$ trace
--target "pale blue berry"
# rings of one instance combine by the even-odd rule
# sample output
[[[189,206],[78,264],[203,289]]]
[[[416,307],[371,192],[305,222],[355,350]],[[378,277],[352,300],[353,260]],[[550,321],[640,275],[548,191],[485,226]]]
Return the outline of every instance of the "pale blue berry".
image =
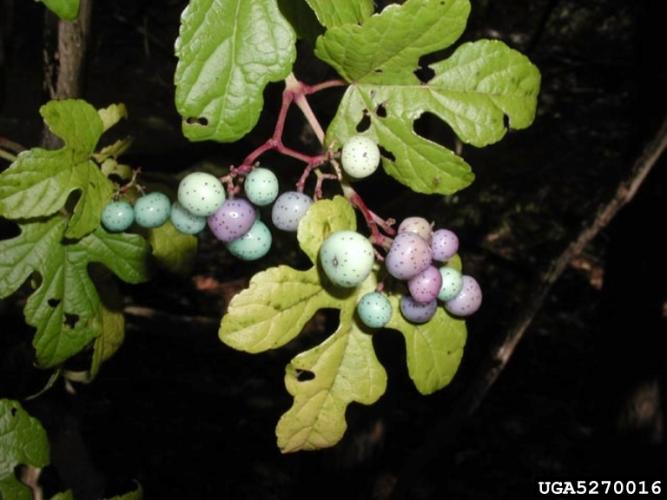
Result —
[[[184,208],[194,215],[207,217],[215,213],[225,200],[226,198],[224,189],[219,179],[213,175],[203,172],[195,172],[188,175],[181,180],[178,190],[178,201]]]
[[[248,261],[256,260],[266,255],[271,247],[272,241],[272,236],[267,226],[261,220],[256,220],[250,230],[241,237],[230,242],[225,245],[231,254],[238,258]]]
[[[441,301],[448,301],[454,298],[461,291],[463,284],[462,276],[460,272],[453,268],[448,266],[444,266],[439,269],[442,279],[442,284],[438,296]]]
[[[134,220],[134,209],[127,201],[113,201],[106,205],[102,213],[101,219],[102,223],[107,230],[113,232],[120,232],[124,231],[130,227]]]
[[[279,229],[292,232],[297,231],[300,220],[303,218],[313,202],[310,197],[302,193],[293,191],[287,192],[280,195],[275,202],[272,208],[272,223]]]
[[[172,206],[170,217],[171,222],[176,229],[182,233],[192,235],[200,233],[206,227],[206,218],[204,217],[194,215],[185,209],[179,202],[175,202]]]
[[[392,306],[385,294],[378,292],[372,292],[364,295],[357,305],[357,313],[362,323],[370,328],[382,328],[388,323],[392,315]]]
[[[325,240],[320,249],[320,260],[324,271],[327,276],[335,285],[343,287],[355,287],[365,280],[371,272],[374,261],[374,252],[371,244],[366,237],[353,231],[339,231],[332,234]]]
[[[135,220],[138,225],[145,228],[155,228],[161,226],[169,219],[171,207],[171,203],[169,199],[165,194],[158,192],[153,192],[137,199],[134,206],[135,216]]]
[[[258,206],[265,206],[271,204],[275,200],[278,195],[279,189],[279,184],[276,175],[269,169],[259,167],[253,169],[247,176],[244,182],[244,188],[247,198],[254,204]]]

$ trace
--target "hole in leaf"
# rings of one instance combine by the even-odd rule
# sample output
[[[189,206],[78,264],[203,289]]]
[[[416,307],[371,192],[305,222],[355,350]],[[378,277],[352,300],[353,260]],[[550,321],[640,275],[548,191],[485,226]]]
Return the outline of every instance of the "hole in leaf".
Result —
[[[10,411],[12,417],[16,416],[18,410],[16,409],[18,408],[12,407]]]
[[[395,162],[396,158],[391,152],[387,150],[381,145],[379,145],[380,152],[382,156],[383,157],[393,162],[394,160]]]
[[[65,313],[64,316],[64,324],[70,328],[70,329],[74,329],[79,319],[79,316],[75,314]]]
[[[52,298],[47,301],[47,302],[50,307],[55,308],[59,305],[61,301],[60,300],[55,298]]]
[[[298,381],[302,382],[312,380],[315,378],[315,374],[312,372],[313,371],[296,369],[296,377]]]
[[[379,74],[383,73],[383,70],[380,68],[378,68],[374,70],[374,72]]]
[[[428,66],[421,66],[416,70],[414,72],[415,76],[423,83],[429,82],[435,75],[435,71]]]
[[[387,112],[385,107],[384,104],[379,104],[377,108],[376,109],[376,115],[381,118],[385,118],[387,116]]]
[[[186,123],[192,125],[196,124],[202,126],[207,126],[208,124],[208,119],[205,117],[196,117],[198,118],[192,117],[190,117],[186,119]]]
[[[364,116],[357,125],[356,130],[359,134],[369,129],[371,124],[371,120],[369,115],[367,111],[364,111]]]
[[[454,150],[456,146],[456,135],[449,125],[433,113],[425,112],[415,121],[413,126],[415,133],[441,145],[449,149]]]

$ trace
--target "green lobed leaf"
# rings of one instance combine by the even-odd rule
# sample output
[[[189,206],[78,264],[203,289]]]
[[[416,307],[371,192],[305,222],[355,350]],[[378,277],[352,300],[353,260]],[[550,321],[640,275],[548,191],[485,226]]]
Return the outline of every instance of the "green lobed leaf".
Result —
[[[392,293],[390,301],[395,312],[386,327],[397,330],[403,335],[405,342],[409,375],[420,393],[425,394],[430,394],[448,385],[457,371],[463,354],[467,333],[465,321],[449,315],[440,304],[435,315],[429,322],[422,324],[416,324],[406,321],[400,313],[399,304],[400,296]]]
[[[463,142],[480,147],[499,141],[506,134],[505,117],[512,128],[526,128],[534,119],[540,80],[539,71],[526,57],[498,41],[484,40],[461,45],[450,58],[429,66],[435,74],[428,82],[421,82],[415,74],[421,56],[449,47],[463,32],[470,9],[469,0],[408,0],[402,5],[391,5],[361,25],[346,25],[331,29],[317,40],[316,55],[331,65],[351,83],[327,132],[327,145],[340,145],[357,132],[357,126],[367,116],[371,126],[363,133],[383,145],[383,166],[388,174],[417,192],[426,193],[450,194],[469,186],[474,177],[468,164],[453,152],[416,134],[413,123],[427,111],[446,122]]]
[[[176,274],[185,275],[191,272],[197,252],[198,241],[196,236],[184,234],[177,230],[169,220],[164,225],[150,230],[148,234],[148,240],[151,246],[153,255],[159,264],[169,271]]]
[[[321,200],[313,205],[299,223],[297,235],[300,246],[314,264],[317,263],[319,249],[326,238],[334,232],[342,230],[356,230],[356,218],[354,210],[346,199],[341,196],[336,196],[331,200]]]
[[[0,403],[0,498],[16,500],[32,500],[32,494],[30,489],[17,480],[14,470],[19,465],[29,465],[39,468],[45,467],[49,462],[49,447],[46,433],[38,420],[29,415],[17,401],[2,399]]]
[[[359,329],[352,316],[357,299],[356,293],[341,312],[341,322],[337,331],[320,345],[296,356],[286,368],[285,383],[289,393],[294,396],[294,404],[281,418],[276,429],[279,448],[285,453],[301,450],[310,450],[333,446],[341,439],[347,427],[345,417],[346,408],[352,401],[368,405],[377,401],[386,390],[387,378],[386,372],[377,359],[372,343],[372,336]],[[314,376],[311,380],[298,380],[301,371],[311,372]]]
[[[79,12],[80,0],[42,0],[46,7],[57,15],[62,19],[70,21],[75,20],[78,16]]]
[[[103,124],[96,110],[84,101],[76,100],[50,101],[41,108],[40,112],[51,131],[63,139],[65,146],[58,150],[48,150],[36,148],[21,153],[13,164],[0,175],[0,215],[10,219],[26,219],[51,215],[62,209],[73,192],[78,192],[80,197],[75,206],[65,234],[68,238],[79,239],[99,226],[102,209],[112,196],[112,185],[90,158],[103,131]]]
[[[125,105],[121,103],[117,104],[113,104],[105,108],[98,110],[98,113],[103,124],[103,130],[106,131],[115,125],[121,120],[128,117],[127,109]]]
[[[29,298],[24,309],[27,323],[37,329],[33,343],[36,350],[37,363],[44,368],[56,366],[85,347],[91,340],[100,335],[103,327],[100,300],[86,268],[91,263],[101,263],[126,282],[137,283],[147,279],[146,260],[148,247],[144,239],[137,235],[107,233],[101,227],[79,241],[63,242],[67,220],[59,215],[48,219],[19,223],[22,233],[15,238],[0,242],[0,252],[3,256],[0,266],[0,297],[5,297],[13,293],[35,272],[39,274],[40,282],[33,294]]]
[[[175,76],[177,109],[184,119],[182,126],[184,135],[193,141],[210,140],[233,142],[248,133],[256,124],[263,106],[263,91],[267,84],[285,78],[290,72],[296,56],[295,46],[296,36],[292,27],[280,12],[276,0],[191,0],[182,15],[180,32],[175,49],[178,62]]]
[[[334,1],[328,0],[305,0],[313,11],[321,24],[327,28],[354,23],[361,23],[372,15],[374,11],[374,4],[373,0],[338,0]]]

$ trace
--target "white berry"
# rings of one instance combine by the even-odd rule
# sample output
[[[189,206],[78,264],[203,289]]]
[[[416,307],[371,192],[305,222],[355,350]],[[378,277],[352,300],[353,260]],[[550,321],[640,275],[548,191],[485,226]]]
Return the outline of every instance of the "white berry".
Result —
[[[341,163],[344,171],[353,178],[359,179],[367,177],[374,173],[378,168],[380,160],[380,151],[377,144],[369,138],[361,135],[357,135],[348,139],[345,143],[342,149]]]
[[[320,260],[324,271],[327,276],[335,285],[343,287],[355,287],[365,280],[371,272],[374,261],[374,252],[371,244],[366,237],[353,231],[339,231],[332,234],[325,240],[320,249]]]

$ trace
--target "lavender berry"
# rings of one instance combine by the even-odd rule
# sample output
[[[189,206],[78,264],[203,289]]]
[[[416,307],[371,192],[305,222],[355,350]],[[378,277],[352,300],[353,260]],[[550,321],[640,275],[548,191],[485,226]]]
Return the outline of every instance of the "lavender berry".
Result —
[[[282,193],[277,199],[272,208],[272,223],[279,229],[292,232],[297,230],[300,221],[312,204],[313,200],[305,194],[294,191]]]
[[[249,231],[256,219],[256,211],[252,204],[244,199],[231,199],[224,202],[220,208],[212,215],[208,219],[208,226],[216,238],[224,242],[229,242],[239,238]]]
[[[460,292],[452,299],[445,303],[445,308],[451,313],[460,317],[465,317],[471,315],[479,309],[482,301],[482,291],[477,281],[472,276],[463,275],[462,280],[462,287]]]
[[[433,259],[440,262],[444,262],[448,260],[457,253],[459,246],[459,240],[455,233],[447,229],[438,229],[433,233],[431,243]]]
[[[435,314],[437,307],[437,300],[434,300],[428,303],[424,304],[417,302],[410,296],[403,296],[400,301],[400,310],[405,319],[411,322],[418,324],[428,322]]]
[[[428,243],[420,236],[414,233],[406,232],[397,235],[385,259],[385,265],[388,272],[393,276],[402,280],[407,280],[415,276],[426,269],[431,263],[431,249]]]
[[[423,271],[412,278],[408,282],[408,288],[413,299],[420,303],[429,303],[436,299],[441,288],[442,282],[442,277],[440,271],[433,266],[429,266]]]

